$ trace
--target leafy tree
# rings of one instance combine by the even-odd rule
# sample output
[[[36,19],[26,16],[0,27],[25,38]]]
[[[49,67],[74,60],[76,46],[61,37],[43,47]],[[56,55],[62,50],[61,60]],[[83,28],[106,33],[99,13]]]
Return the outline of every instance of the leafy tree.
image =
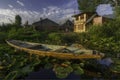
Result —
[[[21,25],[22,21],[21,17],[19,16],[21,15],[16,15],[15,18],[15,24],[19,26]]]
[[[96,7],[100,4],[104,3],[104,0],[78,0],[78,3],[79,7],[78,7],[80,11],[85,12],[95,12],[96,11]],[[88,6],[90,7],[85,7]]]
[[[120,0],[107,0],[108,2],[114,6],[120,6]]]
[[[78,3],[79,7],[78,7],[80,11],[85,12],[95,12],[98,5],[103,4],[110,4],[114,7],[120,6],[120,0],[78,0]],[[87,6],[89,7],[86,7]]]
[[[120,20],[120,6],[116,6],[118,7],[115,7],[115,13],[114,11],[115,17],[115,19],[118,24]]]

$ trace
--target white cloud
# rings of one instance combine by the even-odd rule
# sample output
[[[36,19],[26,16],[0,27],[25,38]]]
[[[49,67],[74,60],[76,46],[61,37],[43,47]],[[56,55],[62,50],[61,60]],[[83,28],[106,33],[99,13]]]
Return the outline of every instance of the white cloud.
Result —
[[[24,6],[24,3],[18,0],[17,1],[17,2],[19,5]]]
[[[110,4],[100,4],[97,8],[96,12],[100,15],[104,15],[113,14],[113,10]]]
[[[41,15],[40,16],[41,13],[40,12],[32,11],[25,11],[18,9],[0,9],[0,23],[4,22],[5,23],[10,23],[11,21],[14,22],[15,15],[19,15],[18,14],[22,17],[22,21],[23,23],[28,20],[29,20],[30,24],[31,23],[34,21],[38,20],[38,19]]]
[[[43,14],[42,15],[47,18],[49,18],[53,20],[58,22],[64,19],[71,19],[71,17],[74,13],[74,9],[72,8],[61,8],[54,6],[50,6],[46,8],[43,8]]]
[[[71,17],[74,13],[74,8],[71,8],[67,6],[65,8],[65,4],[64,7],[61,8],[56,6],[50,6],[43,8],[43,10],[39,12],[40,11],[30,11],[18,9],[0,9],[0,23],[4,22],[7,23],[12,22],[10,21],[14,22],[14,19],[15,15],[19,14],[22,18],[23,25],[28,19],[29,23],[32,23],[39,20],[41,18],[39,17],[45,18],[49,18],[53,20],[54,21],[58,22],[62,20],[69,19],[71,19]],[[68,3],[69,5],[71,4],[69,3]]]
[[[75,0],[70,1],[68,4],[64,5],[67,7],[70,7],[74,5],[75,6],[76,5],[77,7],[77,1]]]
[[[56,7],[53,6],[46,8],[48,10],[44,10],[44,8],[42,12],[32,11],[26,11],[18,9],[0,9],[0,23],[4,22],[7,23],[11,22],[11,19],[13,23],[14,21],[14,19],[15,15],[19,14],[22,18],[23,22],[22,20],[23,23],[28,20],[29,20],[30,23],[32,23],[39,20],[41,16],[42,17],[45,18],[49,18],[55,21],[60,22],[58,21],[66,18],[71,18],[72,14],[73,16],[74,9],[63,9]]]
[[[12,8],[14,7],[10,4],[7,5],[11,8]]]

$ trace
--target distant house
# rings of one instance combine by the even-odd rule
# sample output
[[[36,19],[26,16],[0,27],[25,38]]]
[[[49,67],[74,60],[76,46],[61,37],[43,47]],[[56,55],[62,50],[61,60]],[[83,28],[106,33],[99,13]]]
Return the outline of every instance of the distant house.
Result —
[[[46,19],[42,19],[39,21],[32,24],[35,30],[42,31],[54,31],[59,29],[59,24],[58,24],[51,20],[47,18]]]
[[[65,32],[69,32],[73,31],[74,27],[74,25],[72,21],[68,20],[60,26],[60,30]]]
[[[81,13],[73,16],[74,18],[74,32],[85,32],[89,29],[90,25],[89,27],[90,23],[92,25],[101,25],[105,22],[111,20],[109,18],[101,16],[100,17],[97,13],[85,12],[86,13]]]

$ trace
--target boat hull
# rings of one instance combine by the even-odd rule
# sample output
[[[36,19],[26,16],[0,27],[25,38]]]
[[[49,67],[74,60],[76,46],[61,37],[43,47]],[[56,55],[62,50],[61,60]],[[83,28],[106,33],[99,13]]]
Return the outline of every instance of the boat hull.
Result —
[[[16,49],[21,50],[19,51],[24,51],[31,54],[34,54],[45,57],[45,56],[57,58],[62,59],[101,59],[102,57],[102,56],[95,54],[80,54],[66,53],[60,53],[52,51],[48,51],[36,50],[23,47],[20,46],[10,42],[9,40],[6,40],[7,44],[10,45],[10,46],[15,48]],[[16,39],[16,41],[17,41],[17,40]]]

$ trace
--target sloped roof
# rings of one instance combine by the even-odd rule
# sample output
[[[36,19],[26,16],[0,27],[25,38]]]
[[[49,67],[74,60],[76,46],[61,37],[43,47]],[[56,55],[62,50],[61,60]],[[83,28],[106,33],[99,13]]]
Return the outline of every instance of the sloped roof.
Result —
[[[69,24],[74,25],[72,21],[68,20],[61,25],[61,26],[65,26],[66,25],[69,23]]]
[[[76,17],[81,15],[84,14],[98,14],[95,12],[84,12],[77,14],[72,16],[72,17]]]
[[[58,26],[59,24],[47,18],[45,19],[43,19],[39,21],[32,24],[33,25],[38,25],[42,23],[42,24],[46,24],[46,22],[50,22],[55,25]]]
[[[92,21],[94,17],[98,16],[96,15],[98,14],[93,14],[86,22],[86,24]]]

